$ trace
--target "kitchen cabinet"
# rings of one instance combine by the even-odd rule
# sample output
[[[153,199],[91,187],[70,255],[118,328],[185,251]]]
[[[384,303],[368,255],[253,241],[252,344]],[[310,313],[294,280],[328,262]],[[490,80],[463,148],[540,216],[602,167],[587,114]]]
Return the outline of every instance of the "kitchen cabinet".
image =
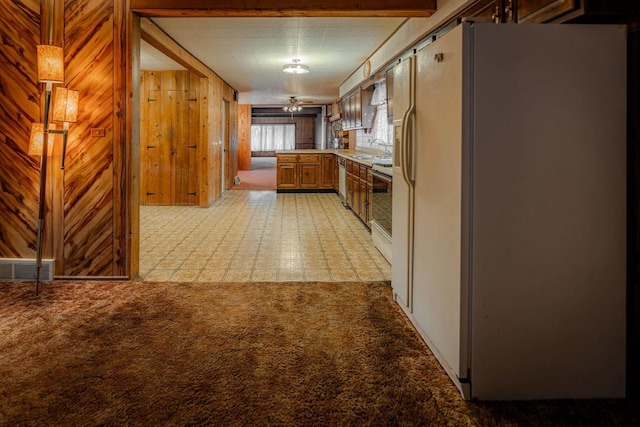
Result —
[[[640,13],[640,6],[637,1],[585,0],[482,0],[475,3],[461,15],[470,16],[487,17],[498,23],[537,23],[560,22],[618,22],[621,17]]]
[[[320,154],[300,154],[299,157],[298,167],[299,175],[299,188],[320,188]]]
[[[359,170],[360,164],[354,161],[348,161],[347,164],[347,204],[353,211],[357,213],[356,209],[359,204],[358,190]]]
[[[466,17],[477,17],[490,19],[497,23],[502,21],[503,0],[481,0],[476,2],[467,9],[461,13],[461,16]]]
[[[277,189],[291,189],[298,188],[298,174],[297,155],[277,155]]]
[[[339,183],[340,185],[339,177],[340,171],[338,161],[338,156],[332,156],[333,160],[333,188],[338,194],[339,190]]]
[[[370,129],[373,124],[373,120],[375,116],[375,107],[371,105],[371,101],[373,93],[374,87],[372,86],[366,89],[357,88],[354,92],[344,96],[342,99],[343,110],[344,116],[342,122],[343,130],[356,129]]]
[[[366,223],[369,224],[373,217],[372,214],[373,190],[373,177],[371,168],[367,168],[366,189],[366,201],[367,199],[366,208]]]
[[[351,160],[347,160],[347,177],[346,181],[347,189],[347,204],[356,215],[369,227],[368,222],[370,218],[369,205],[370,197],[368,189],[368,177],[371,173],[371,167]]]
[[[332,154],[321,154],[320,175],[320,180],[319,184],[320,188],[334,188],[334,181],[337,181],[334,176],[334,172],[335,156]]]
[[[304,153],[277,154],[277,165],[276,169],[277,177],[277,190],[295,190],[328,191],[334,190],[334,170],[335,156],[331,153],[323,153],[319,152],[315,153],[303,152]]]
[[[544,22],[560,16],[568,12],[579,8],[581,1],[579,0],[517,0],[517,22]]]

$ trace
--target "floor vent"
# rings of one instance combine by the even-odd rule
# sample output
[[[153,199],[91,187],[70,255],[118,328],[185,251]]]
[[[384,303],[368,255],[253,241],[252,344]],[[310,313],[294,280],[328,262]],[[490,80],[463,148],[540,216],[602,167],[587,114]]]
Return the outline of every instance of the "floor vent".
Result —
[[[36,268],[36,259],[6,258],[0,258],[0,281],[31,281],[35,280]],[[40,271],[40,281],[53,281],[54,259],[42,259],[42,267]]]

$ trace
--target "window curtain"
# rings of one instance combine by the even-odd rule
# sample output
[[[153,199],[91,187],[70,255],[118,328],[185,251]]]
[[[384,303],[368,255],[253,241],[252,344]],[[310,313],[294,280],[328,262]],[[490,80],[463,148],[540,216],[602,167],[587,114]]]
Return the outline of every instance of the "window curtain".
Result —
[[[251,151],[264,151],[287,150],[291,150],[295,149],[295,145],[296,129],[295,124],[256,124],[251,126]]]

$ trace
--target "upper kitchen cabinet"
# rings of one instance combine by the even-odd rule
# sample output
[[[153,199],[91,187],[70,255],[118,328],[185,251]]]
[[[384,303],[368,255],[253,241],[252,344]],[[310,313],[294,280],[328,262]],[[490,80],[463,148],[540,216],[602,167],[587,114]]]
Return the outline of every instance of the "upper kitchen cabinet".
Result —
[[[624,23],[629,17],[640,13],[640,2],[632,0],[619,0],[615,1],[599,0],[479,0],[461,13],[461,17],[473,17],[489,19],[495,23],[538,23],[559,22],[610,23]]]
[[[545,22],[559,17],[580,7],[581,0],[519,0],[517,3],[517,22]]]
[[[611,23],[623,23],[626,17],[640,13],[640,2],[632,0],[618,0],[614,1],[608,0],[497,0],[496,4],[502,2],[502,9],[503,22],[534,23],[559,22]]]
[[[374,88],[372,86],[366,89],[359,88],[342,98],[343,112],[344,116],[342,122],[343,130],[352,129],[359,129],[363,128],[368,129],[372,127],[373,121],[375,114],[375,107],[371,105],[371,101]]]
[[[502,10],[504,9],[503,4],[503,0],[479,0],[473,4],[460,15],[464,17],[475,17],[491,19],[492,21],[497,23],[502,22],[502,16],[503,18]]]

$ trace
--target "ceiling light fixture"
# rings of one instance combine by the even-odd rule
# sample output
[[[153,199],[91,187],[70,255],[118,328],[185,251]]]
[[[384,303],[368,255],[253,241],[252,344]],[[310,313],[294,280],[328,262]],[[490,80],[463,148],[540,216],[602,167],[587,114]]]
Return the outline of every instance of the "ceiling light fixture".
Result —
[[[300,60],[298,59],[293,59],[291,64],[284,65],[282,71],[286,73],[293,74],[302,74],[307,73],[310,71],[309,67],[305,65],[299,64]]]
[[[289,105],[285,105],[283,108],[284,111],[287,112],[291,113],[292,118],[293,117],[293,113],[297,111],[301,111],[303,107],[299,105],[299,101],[293,96],[291,96],[288,101],[289,101]]]

